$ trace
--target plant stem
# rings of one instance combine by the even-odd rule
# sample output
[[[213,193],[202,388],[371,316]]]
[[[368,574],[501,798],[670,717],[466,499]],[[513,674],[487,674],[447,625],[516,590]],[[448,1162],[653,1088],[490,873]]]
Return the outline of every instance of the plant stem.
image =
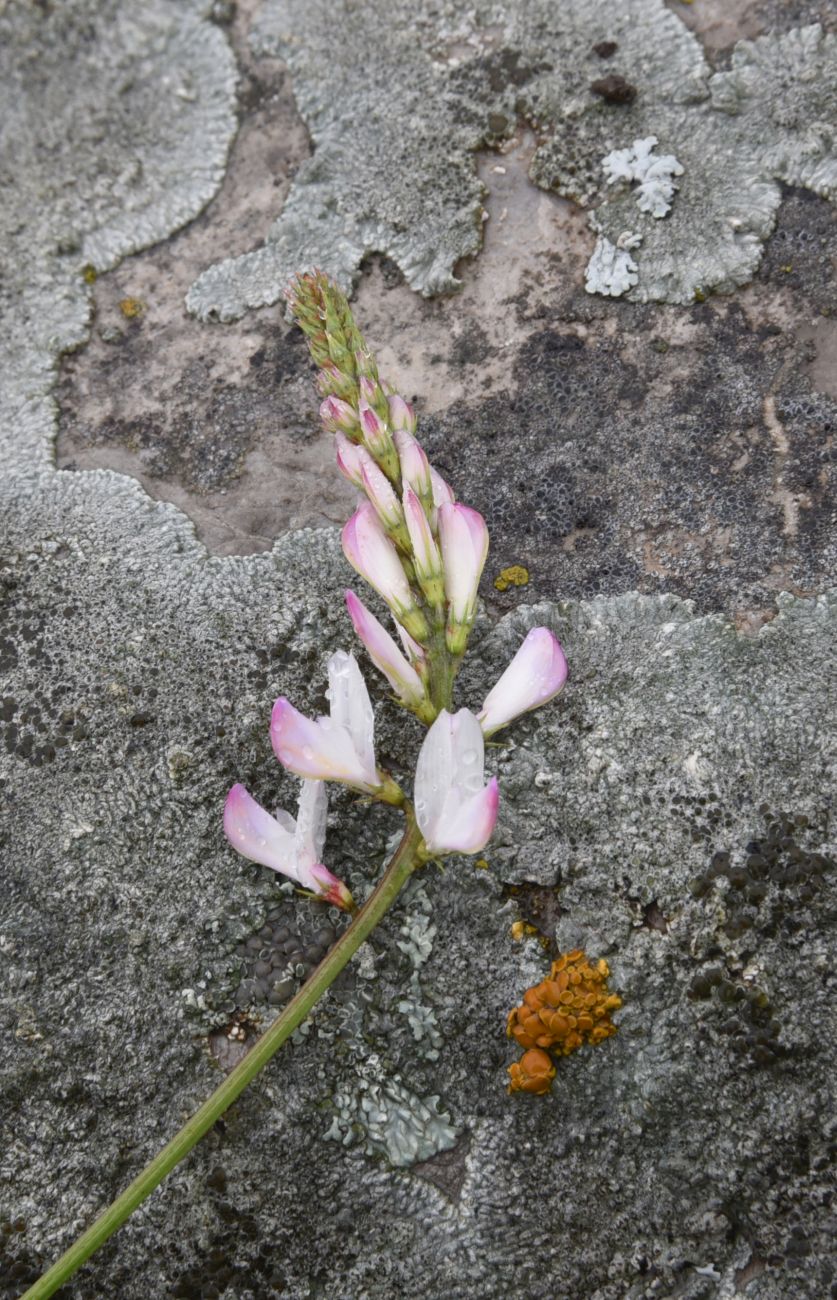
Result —
[[[270,1060],[276,1051],[302,1022],[391,906],[413,872],[421,864],[418,852],[421,840],[411,805],[405,804],[407,823],[402,840],[376,887],[349,927],[281,1014],[257,1041],[249,1052],[173,1138],[118,1197],[31,1288],[27,1290],[21,1300],[47,1300],[113,1234],[208,1131]]]

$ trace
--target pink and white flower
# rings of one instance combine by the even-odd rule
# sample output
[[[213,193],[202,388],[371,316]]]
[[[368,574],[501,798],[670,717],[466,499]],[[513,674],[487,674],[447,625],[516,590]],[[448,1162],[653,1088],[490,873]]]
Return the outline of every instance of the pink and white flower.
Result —
[[[403,483],[410,486],[417,494],[425,506],[430,508],[434,506],[432,472],[427,456],[420,444],[407,429],[396,427],[393,436],[394,442],[398,452]]]
[[[320,416],[326,429],[332,432],[341,432],[359,437],[360,431],[357,413],[349,402],[330,394],[320,405]]]
[[[497,818],[499,794],[496,776],[484,785],[484,747],[482,730],[474,714],[463,708],[453,716],[444,709],[428,731],[418,757],[415,781],[415,806],[417,822],[429,850],[436,853],[455,852],[470,854],[480,851],[490,839]]]
[[[356,570],[379,594],[411,635],[420,642],[430,634],[423,613],[418,606],[394,545],[387,536],[373,508],[368,502],[363,502],[342,530],[342,546],[347,559]]]
[[[560,643],[551,631],[543,626],[530,630],[511,662],[487,696],[478,717],[484,736],[489,737],[521,714],[545,704],[559,693],[565,684],[568,676],[567,661]]]
[[[385,529],[391,533],[402,533],[405,546],[407,539],[404,530],[404,514],[400,503],[388,479],[370,455],[366,454],[360,465],[362,485],[372,506]]]
[[[331,903],[346,910],[353,910],[354,904],[348,888],[320,862],[325,840],[327,807],[327,796],[323,782],[305,780],[302,785],[297,820],[280,810],[274,818],[252,797],[243,785],[237,784],[229,791],[224,810],[224,832],[231,845],[244,857],[286,876]]]
[[[415,491],[407,484],[403,496],[403,510],[413,555],[416,575],[425,597],[431,606],[438,607],[444,603],[444,588],[441,557],[423,506]]]
[[[439,508],[439,532],[444,571],[444,586],[448,603],[447,644],[452,653],[460,654],[464,651],[468,635],[476,613],[477,591],[488,550],[488,532],[483,517],[475,510],[464,505],[445,502]]]
[[[388,397],[388,403],[390,422],[393,431],[401,431],[413,434],[416,428],[416,417],[412,405],[399,395],[393,394]]]
[[[424,685],[418,673],[380,622],[366,607],[353,591],[347,590],[345,595],[348,611],[356,633],[362,641],[373,662],[387,679],[401,702],[411,708],[424,711],[428,705]]]
[[[374,723],[372,706],[364,680],[354,656],[338,650],[328,662],[330,714],[313,721],[298,711],[283,696],[274,703],[270,731],[272,746],[277,757],[287,769],[306,779],[339,781],[365,793],[378,793],[385,779],[377,772],[374,750]]]
[[[335,438],[336,461],[339,470],[344,477],[355,486],[363,490],[362,468],[365,461],[371,461],[369,454],[363,446],[354,443],[342,433],[338,431]]]

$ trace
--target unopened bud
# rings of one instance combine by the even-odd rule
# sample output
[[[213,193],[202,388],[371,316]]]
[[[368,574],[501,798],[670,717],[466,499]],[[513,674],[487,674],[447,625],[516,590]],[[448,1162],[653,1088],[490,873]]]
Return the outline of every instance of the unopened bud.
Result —
[[[349,402],[330,394],[322,403],[320,407],[320,416],[326,429],[330,432],[342,431],[356,442],[360,437],[360,427],[357,413]]]

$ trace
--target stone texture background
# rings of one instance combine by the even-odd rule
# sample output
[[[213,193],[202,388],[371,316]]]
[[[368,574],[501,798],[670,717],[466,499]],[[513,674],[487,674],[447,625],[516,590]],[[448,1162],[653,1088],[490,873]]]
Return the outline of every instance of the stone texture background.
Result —
[[[530,625],[548,622],[566,645],[572,678],[558,704],[520,724],[487,759],[502,779],[502,819],[482,866],[466,859],[423,875],[296,1038],[202,1146],[63,1293],[80,1297],[566,1297],[570,1300],[787,1300],[832,1294],[835,963],[833,575],[837,224],[828,198],[787,187],[751,281],[731,295],[683,305],[618,302],[585,294],[584,271],[596,241],[583,208],[529,180],[538,158],[564,156],[546,111],[538,120],[527,97],[579,72],[567,53],[626,27],[633,5],[575,7],[571,41],[542,32],[542,72],[513,57],[510,9],[423,4],[413,13],[425,47],[439,50],[445,97],[421,96],[395,6],[378,36],[374,67],[404,66],[404,92],[364,101],[357,84],[318,76],[317,5],[168,3],[33,7],[16,0],[2,12],[3,177],[15,181],[4,209],[0,436],[4,457],[0,627],[3,824],[0,1288],[16,1297],[198,1105],[271,1008],[240,993],[248,952],[267,924],[296,927],[305,943],[335,915],[296,900],[271,874],[236,860],[219,833],[223,795],[240,778],[265,802],[291,805],[295,788],[271,757],[266,724],[276,694],[321,708],[328,654],[348,641],[340,594],[350,578],[334,529],[352,504],[317,425],[311,367],[298,334],[269,306],[220,325],[188,312],[212,267],[249,254],[295,209],[288,197],[323,167],[352,249],[356,313],[386,372],[418,406],[426,447],[493,531],[481,614],[459,699],[477,705]],[[565,1061],[549,1100],[507,1098],[505,1014],[557,951],[578,945],[608,960],[624,1004],[617,1038]],[[667,115],[668,42],[687,48],[711,76],[729,71],[734,42],[820,23],[832,42],[837,20],[828,3],[670,3],[637,29],[647,129]],[[340,186],[351,140],[379,139],[416,103],[423,146],[399,244],[357,241],[347,217],[357,192]],[[460,224],[455,296],[420,297],[406,261],[417,194],[452,210],[466,176],[478,221]],[[334,793],[327,859],[361,897],[375,879],[398,819]],[[419,737],[376,691],[379,752],[405,777]],[[374,207],[398,171],[383,145],[368,156]],[[509,100],[503,125],[472,118],[490,91]],[[498,590],[494,580],[517,564],[529,581]],[[775,102],[794,106],[794,78],[778,79]],[[544,941],[511,937],[518,918],[536,926]],[[321,149],[323,121],[348,152]],[[361,38],[347,8],[345,52]]]

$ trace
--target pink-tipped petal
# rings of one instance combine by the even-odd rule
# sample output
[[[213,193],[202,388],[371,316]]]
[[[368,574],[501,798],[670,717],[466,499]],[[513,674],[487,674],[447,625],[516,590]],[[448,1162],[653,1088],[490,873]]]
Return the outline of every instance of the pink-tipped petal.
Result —
[[[405,703],[414,707],[420,705],[425,697],[424,687],[418,674],[401,652],[394,640],[379,621],[365,606],[353,591],[347,590],[345,594],[347,606],[355,631],[365,646],[374,664],[383,673],[398,696]]]
[[[441,557],[430,527],[424,508],[415,491],[409,485],[404,488],[403,507],[417,573],[427,596],[432,602],[436,603],[426,588],[429,579],[439,587],[439,599],[442,591],[440,582],[442,567]]]
[[[444,504],[454,504],[455,500],[455,495],[446,480],[431,466],[430,469],[430,475],[432,484],[433,502],[437,509]]]
[[[403,482],[410,485],[416,493],[429,504],[433,499],[433,491],[431,469],[426,455],[422,447],[409,431],[397,428],[393,436],[399,459]]]
[[[478,716],[484,735],[488,737],[522,714],[546,703],[557,695],[566,683],[568,672],[567,661],[559,641],[549,629],[542,627],[531,629],[509,665],[488,695]]]
[[[496,778],[483,787],[483,737],[478,721],[471,712],[463,708],[455,716],[443,710],[429,729],[418,758],[415,781],[415,805],[417,821],[428,848],[435,852],[476,852],[484,846],[493,831],[499,795]]]
[[[235,784],[226,798],[223,819],[224,833],[234,849],[249,860],[270,868],[293,879],[298,880],[294,839],[293,833],[278,823],[249,793],[243,785]]]
[[[314,722],[300,713],[284,698],[279,698],[274,705],[270,729],[271,742],[277,758],[287,769],[304,778],[316,781],[337,781],[368,792],[378,786],[377,777],[371,779],[367,767],[357,753],[348,732],[327,718]]]
[[[438,851],[473,854],[482,850],[488,842],[493,832],[498,814],[499,800],[499,788],[497,778],[493,776],[486,786],[461,804],[453,815],[442,818],[435,830],[436,843],[427,846]]]
[[[475,615],[478,586],[488,549],[488,532],[482,517],[477,511],[460,504],[443,503],[439,509],[439,530],[441,550],[444,567],[444,582],[449,611],[449,644],[452,636],[456,638],[456,651],[465,649],[459,629],[467,631]]]

